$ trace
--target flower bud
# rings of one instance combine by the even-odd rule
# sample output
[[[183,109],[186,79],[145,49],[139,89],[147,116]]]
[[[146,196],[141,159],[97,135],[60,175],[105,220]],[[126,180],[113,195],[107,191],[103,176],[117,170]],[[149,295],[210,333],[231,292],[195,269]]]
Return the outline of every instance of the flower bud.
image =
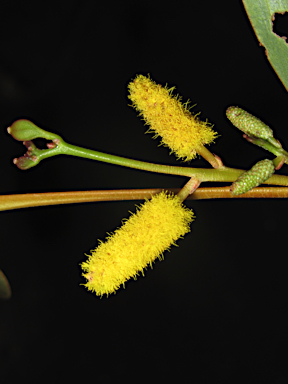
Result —
[[[249,136],[254,136],[258,138],[266,139],[273,138],[273,132],[271,128],[265,124],[259,119],[251,114],[240,108],[239,107],[231,106],[226,111],[227,118],[230,120],[233,125],[243,132]]]
[[[32,141],[24,141],[23,143],[26,147],[27,148],[27,152],[22,156],[18,158],[14,158],[13,162],[18,168],[22,170],[26,170],[37,165],[40,161],[40,157],[36,155],[39,153],[39,150]]]
[[[34,160],[30,157],[24,155],[24,156],[19,157],[14,159],[13,162],[18,168],[22,170],[26,170],[35,166],[39,163],[39,160],[36,156]]]
[[[32,140],[36,138],[44,138],[50,140],[52,140],[59,136],[56,135],[51,133],[44,130],[40,128],[30,121],[25,119],[20,119],[16,121],[7,129],[7,130],[9,134],[11,134],[13,138],[19,141],[28,141]]]
[[[266,159],[258,162],[249,170],[240,175],[236,181],[231,185],[230,190],[233,195],[236,196],[247,192],[253,188],[258,186],[270,178],[273,174],[275,170],[274,166],[273,161]]]

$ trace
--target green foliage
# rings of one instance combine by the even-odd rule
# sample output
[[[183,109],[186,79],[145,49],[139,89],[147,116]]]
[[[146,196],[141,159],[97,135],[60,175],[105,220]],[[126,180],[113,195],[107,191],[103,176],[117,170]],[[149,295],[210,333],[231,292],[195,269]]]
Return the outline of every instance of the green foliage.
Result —
[[[280,37],[273,32],[273,22],[275,13],[282,13],[288,12],[288,0],[243,0],[243,3],[255,33],[261,45],[265,47],[265,53],[271,65],[288,92],[288,46],[284,38]]]

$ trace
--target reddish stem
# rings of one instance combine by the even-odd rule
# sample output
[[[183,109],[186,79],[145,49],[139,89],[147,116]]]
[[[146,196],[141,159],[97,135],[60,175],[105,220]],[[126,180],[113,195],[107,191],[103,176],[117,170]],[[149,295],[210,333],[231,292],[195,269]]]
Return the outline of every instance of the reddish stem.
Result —
[[[89,202],[114,201],[123,200],[141,200],[148,199],[153,195],[161,192],[163,188],[153,188],[151,189],[140,189],[85,191],[62,192],[42,193],[38,193],[3,195],[0,196],[0,211],[39,206],[66,204]],[[226,187],[211,187],[199,188],[191,195],[186,198],[189,200],[197,200],[223,198],[288,198],[288,187],[261,187],[255,188],[244,194],[237,196],[233,196],[230,192],[230,186]],[[167,190],[177,194],[181,188],[165,188]]]

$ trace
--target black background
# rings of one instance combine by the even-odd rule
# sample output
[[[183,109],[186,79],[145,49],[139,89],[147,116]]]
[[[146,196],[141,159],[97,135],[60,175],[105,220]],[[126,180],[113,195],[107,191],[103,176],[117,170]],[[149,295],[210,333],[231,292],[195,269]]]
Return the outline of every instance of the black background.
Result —
[[[14,293],[10,301],[0,301],[0,383],[19,383],[66,382],[69,378],[96,383],[132,382],[147,383],[172,381],[179,383],[232,383],[240,379],[244,382],[287,383],[287,316],[286,223],[287,202],[283,200],[242,200],[187,201],[197,217],[190,233],[144,276],[129,282],[112,297],[100,299],[79,285],[84,282],[79,265],[106,234],[113,231],[134,208],[135,202],[110,202],[35,208],[1,212],[1,267],[9,279]],[[165,164],[181,165],[169,151],[151,138],[127,99],[127,85],[136,74],[150,74],[155,81],[177,87],[184,100],[190,99],[196,113],[201,112],[201,118],[215,124],[214,128],[221,136],[209,149],[219,155],[227,166],[248,169],[258,160],[273,156],[243,140],[240,132],[233,128],[224,115],[228,105],[238,105],[258,116],[276,130],[275,136],[288,146],[287,115],[287,93],[271,67],[253,32],[241,2],[149,1],[58,1],[46,2],[2,1],[0,8],[0,165],[2,194],[35,192],[184,186],[185,178],[154,174],[87,160],[61,156],[45,160],[30,170],[20,172],[11,160],[25,153],[24,147],[7,134],[6,129],[17,118],[27,118],[74,144],[125,157]],[[288,31],[288,21],[278,21],[280,34]],[[196,167],[210,166],[200,158],[190,164]]]

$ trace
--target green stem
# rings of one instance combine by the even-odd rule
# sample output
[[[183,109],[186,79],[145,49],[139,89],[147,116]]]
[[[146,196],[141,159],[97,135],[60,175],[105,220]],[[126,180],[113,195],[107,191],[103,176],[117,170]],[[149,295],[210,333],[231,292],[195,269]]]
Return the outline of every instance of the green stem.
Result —
[[[200,155],[207,161],[211,164],[213,168],[217,168],[216,169],[223,165],[222,163],[219,163],[219,161],[204,145],[198,148],[197,149],[197,153]]]
[[[191,177],[195,177],[201,182],[234,182],[245,170],[231,168],[223,166],[223,167],[217,169],[195,168],[174,166],[170,166],[140,161],[104,153],[76,146],[63,142],[62,141],[59,145],[62,154],[70,155],[104,162],[151,172]],[[288,186],[288,176],[274,175],[264,183],[269,184]]]
[[[196,191],[200,184],[199,180],[193,177],[192,177],[184,186],[179,192],[178,194],[177,194],[180,200],[183,201],[190,195],[194,193]]]
[[[170,166],[146,162],[135,160],[113,155],[75,146],[70,144],[65,143],[63,149],[64,149],[63,154],[81,157],[99,161],[137,169],[151,172],[167,174],[190,177],[194,176],[202,180],[205,179],[204,181],[213,179],[216,175],[213,175],[212,169],[200,169],[184,167],[174,166]]]
[[[243,137],[248,141],[272,153],[277,157],[281,156],[285,159],[285,163],[288,163],[288,152],[279,146],[275,146],[275,142],[278,142],[273,138],[271,138],[267,140],[261,139],[262,138],[251,137],[244,134]]]
[[[217,169],[195,168],[174,166],[170,166],[140,161],[104,153],[93,150],[80,147],[67,143],[62,139],[53,140],[56,145],[55,148],[44,150],[40,150],[34,146],[29,141],[25,144],[28,148],[29,153],[29,157],[22,157],[25,159],[32,159],[28,165],[29,167],[34,166],[39,163],[42,159],[61,154],[79,157],[108,163],[132,168],[151,172],[174,175],[180,176],[193,177],[198,179],[200,183],[205,182],[234,182],[245,170],[226,167],[222,165]],[[279,185],[288,186],[288,176],[274,175],[264,183],[266,184]],[[18,159],[16,159],[15,164],[19,165]],[[28,169],[23,167],[19,169]]]

